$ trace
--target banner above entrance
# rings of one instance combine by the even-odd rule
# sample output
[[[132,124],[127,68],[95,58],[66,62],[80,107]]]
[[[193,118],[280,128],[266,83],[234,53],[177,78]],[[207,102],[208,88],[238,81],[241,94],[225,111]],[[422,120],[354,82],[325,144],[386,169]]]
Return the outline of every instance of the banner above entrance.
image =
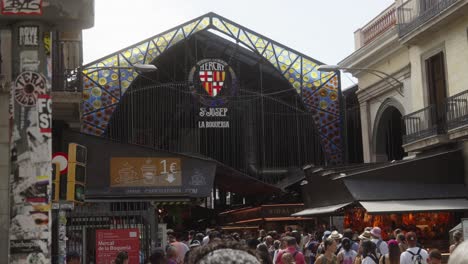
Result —
[[[211,160],[158,150],[135,145],[120,143],[93,136],[70,132],[64,138],[65,143],[73,142],[87,147],[86,186],[85,196],[87,200],[92,199],[151,199],[157,197],[180,197],[193,198],[209,196],[212,190],[216,169],[216,163]]]

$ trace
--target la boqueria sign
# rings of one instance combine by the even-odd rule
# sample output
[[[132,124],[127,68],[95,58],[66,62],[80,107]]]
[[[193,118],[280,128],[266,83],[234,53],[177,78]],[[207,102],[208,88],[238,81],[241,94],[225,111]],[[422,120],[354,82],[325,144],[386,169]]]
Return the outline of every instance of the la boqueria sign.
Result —
[[[212,161],[164,151],[159,151],[145,147],[115,142],[97,137],[74,132],[69,132],[64,137],[65,143],[74,142],[87,147],[86,182],[86,188],[85,193],[86,199],[110,198],[115,197],[120,199],[124,198],[136,198],[160,196],[171,196],[204,197],[209,196],[213,187],[213,183],[217,165]]]

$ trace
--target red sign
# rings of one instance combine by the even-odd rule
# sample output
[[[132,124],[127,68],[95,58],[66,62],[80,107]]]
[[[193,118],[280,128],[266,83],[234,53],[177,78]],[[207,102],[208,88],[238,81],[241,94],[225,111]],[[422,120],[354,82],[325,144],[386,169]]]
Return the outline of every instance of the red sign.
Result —
[[[140,246],[139,235],[139,229],[115,229],[113,230],[96,230],[96,263],[103,264],[112,264],[116,258],[117,254],[122,251],[128,252],[129,264],[140,264],[139,257]]]

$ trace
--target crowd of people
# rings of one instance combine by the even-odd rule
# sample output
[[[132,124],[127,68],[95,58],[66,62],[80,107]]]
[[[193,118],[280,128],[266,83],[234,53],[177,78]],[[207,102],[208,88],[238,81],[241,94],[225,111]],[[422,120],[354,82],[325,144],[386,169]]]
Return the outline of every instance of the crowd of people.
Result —
[[[438,264],[442,263],[442,255],[439,250],[433,249],[428,252],[419,244],[416,233],[403,231],[398,229],[393,232],[391,240],[382,241],[381,229],[377,227],[368,227],[360,235],[347,228],[341,235],[337,230],[318,233],[310,233],[295,231],[290,229],[283,233],[279,233],[275,231],[267,232],[261,229],[257,235],[247,232],[241,233],[228,233],[217,230],[208,231],[207,234],[190,231],[185,239],[177,235],[172,231],[168,231],[168,245],[164,248],[157,248],[144,263],[149,264],[201,264],[218,263],[235,264],[239,263],[272,264]],[[450,246],[450,254],[449,264],[468,264],[468,242],[463,242],[463,235],[458,230],[454,235],[454,244]],[[116,257],[115,264],[128,264],[128,255],[124,252],[120,252]]]

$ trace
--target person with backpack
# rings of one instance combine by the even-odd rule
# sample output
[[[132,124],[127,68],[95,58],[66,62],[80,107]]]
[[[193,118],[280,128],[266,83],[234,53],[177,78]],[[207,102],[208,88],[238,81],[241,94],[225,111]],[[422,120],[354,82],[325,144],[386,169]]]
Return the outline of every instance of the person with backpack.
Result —
[[[351,248],[352,246],[353,240],[352,242],[349,238],[345,237],[342,241],[341,243],[342,249],[338,254],[337,259],[338,257],[338,263],[341,264],[353,264],[355,259],[357,255],[357,252]]]
[[[296,264],[305,264],[305,259],[303,253],[299,251],[297,247],[298,247],[297,243],[296,238],[292,237],[287,237],[286,240],[287,246],[286,250],[279,252],[277,257],[276,260],[275,264],[283,264],[282,259],[282,255],[285,253],[290,253],[293,257]]]
[[[376,244],[374,243],[370,240],[365,240],[367,241],[362,241],[361,245],[362,249],[362,264],[379,264],[379,260],[376,254]]]
[[[304,251],[304,255],[306,260],[306,263],[312,264],[316,262],[315,261],[317,255],[317,251],[320,244],[320,242],[316,240],[316,234],[310,234],[310,237],[308,242],[306,243]]]
[[[371,240],[376,246],[376,253],[378,258],[380,259],[381,256],[387,254],[388,254],[388,245],[382,239],[382,232],[380,228],[378,227],[373,227],[371,231],[370,231],[372,239]]]
[[[429,256],[428,252],[420,247],[417,246],[417,237],[415,233],[413,232],[408,232],[405,237],[408,245],[408,249],[400,255],[400,264],[427,264],[427,260]]]

